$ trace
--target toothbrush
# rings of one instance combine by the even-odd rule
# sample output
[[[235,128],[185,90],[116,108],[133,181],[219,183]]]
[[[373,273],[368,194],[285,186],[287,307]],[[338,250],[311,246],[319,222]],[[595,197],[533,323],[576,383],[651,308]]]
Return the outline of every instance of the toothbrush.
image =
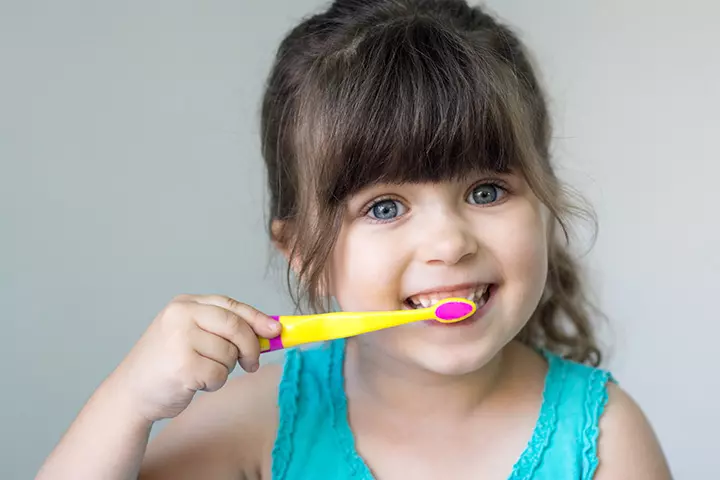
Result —
[[[428,320],[434,320],[444,323],[455,323],[466,319],[475,313],[477,308],[474,302],[464,298],[448,298],[442,300],[430,307],[418,309],[390,311],[347,312],[338,312],[309,315],[283,316],[271,316],[282,324],[282,331],[279,336],[271,339],[259,337],[261,353],[279,350],[305,344],[349,337],[419,321]]]

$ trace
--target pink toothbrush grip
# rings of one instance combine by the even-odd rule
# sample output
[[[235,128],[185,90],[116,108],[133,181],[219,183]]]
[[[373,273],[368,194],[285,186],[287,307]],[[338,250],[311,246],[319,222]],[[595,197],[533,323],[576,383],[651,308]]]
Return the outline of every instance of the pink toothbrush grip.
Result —
[[[268,339],[269,345],[269,349],[263,353],[281,350],[285,348],[282,341],[281,335],[274,338]],[[270,316],[273,320],[279,321],[279,316]]]

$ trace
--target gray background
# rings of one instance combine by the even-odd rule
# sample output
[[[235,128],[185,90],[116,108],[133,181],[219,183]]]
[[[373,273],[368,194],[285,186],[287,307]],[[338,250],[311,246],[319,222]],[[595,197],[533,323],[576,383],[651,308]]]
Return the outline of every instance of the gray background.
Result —
[[[0,5],[0,293],[1,344],[0,479],[30,479],[93,390],[120,361],[162,306],[178,292],[230,294],[269,312],[288,312],[279,261],[271,264],[263,217],[265,199],[257,117],[262,86],[279,39],[294,22],[322,4],[316,1],[161,1],[97,2],[86,0],[1,0]],[[716,469],[719,388],[715,350],[720,329],[714,300],[720,279],[717,179],[720,96],[720,35],[717,2],[692,0],[683,3],[649,0],[495,0],[487,3],[518,28],[538,56],[551,96],[557,136],[555,148],[562,172],[594,202],[600,218],[600,237],[587,259],[595,288],[611,324],[605,338],[614,345],[607,364],[643,407],[657,431],[677,478],[704,478]]]

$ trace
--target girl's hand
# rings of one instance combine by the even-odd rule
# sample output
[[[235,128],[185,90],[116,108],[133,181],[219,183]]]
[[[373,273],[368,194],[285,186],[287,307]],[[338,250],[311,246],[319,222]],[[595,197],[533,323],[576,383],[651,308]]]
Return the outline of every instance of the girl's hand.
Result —
[[[118,367],[109,380],[117,396],[122,396],[129,407],[151,422],[177,416],[187,407],[198,390],[215,391],[222,387],[238,362],[245,371],[254,372],[259,368],[259,342],[257,337],[273,338],[280,334],[281,327],[279,323],[250,306],[227,297],[216,295],[203,296],[183,295],[176,298],[163,309],[125,359]]]

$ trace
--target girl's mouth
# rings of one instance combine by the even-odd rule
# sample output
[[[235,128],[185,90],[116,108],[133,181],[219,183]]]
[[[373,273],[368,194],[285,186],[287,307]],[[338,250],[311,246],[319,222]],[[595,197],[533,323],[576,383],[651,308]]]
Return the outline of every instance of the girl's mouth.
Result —
[[[429,320],[423,323],[429,326],[447,328],[459,328],[471,326],[477,323],[489,310],[494,302],[493,301],[498,288],[497,284],[488,284],[482,293],[472,300],[476,303],[477,309],[475,313],[467,319],[453,323],[446,323],[435,320]]]
[[[478,321],[487,311],[498,288],[498,284],[479,284],[470,288],[459,289],[457,290],[414,295],[407,298],[404,302],[403,308],[410,309],[414,309],[431,307],[442,299],[454,297],[466,298],[476,303],[477,311],[470,317],[464,320],[454,323],[444,323],[434,320],[428,320],[422,323],[431,326],[449,328],[455,328],[472,325]]]
[[[467,298],[475,303],[479,312],[487,303],[495,290],[495,284],[479,284],[471,288],[467,288],[450,291],[435,292],[424,294],[419,294],[408,297],[404,302],[404,308],[411,309],[426,308],[431,307],[443,299],[453,297],[458,298]]]

